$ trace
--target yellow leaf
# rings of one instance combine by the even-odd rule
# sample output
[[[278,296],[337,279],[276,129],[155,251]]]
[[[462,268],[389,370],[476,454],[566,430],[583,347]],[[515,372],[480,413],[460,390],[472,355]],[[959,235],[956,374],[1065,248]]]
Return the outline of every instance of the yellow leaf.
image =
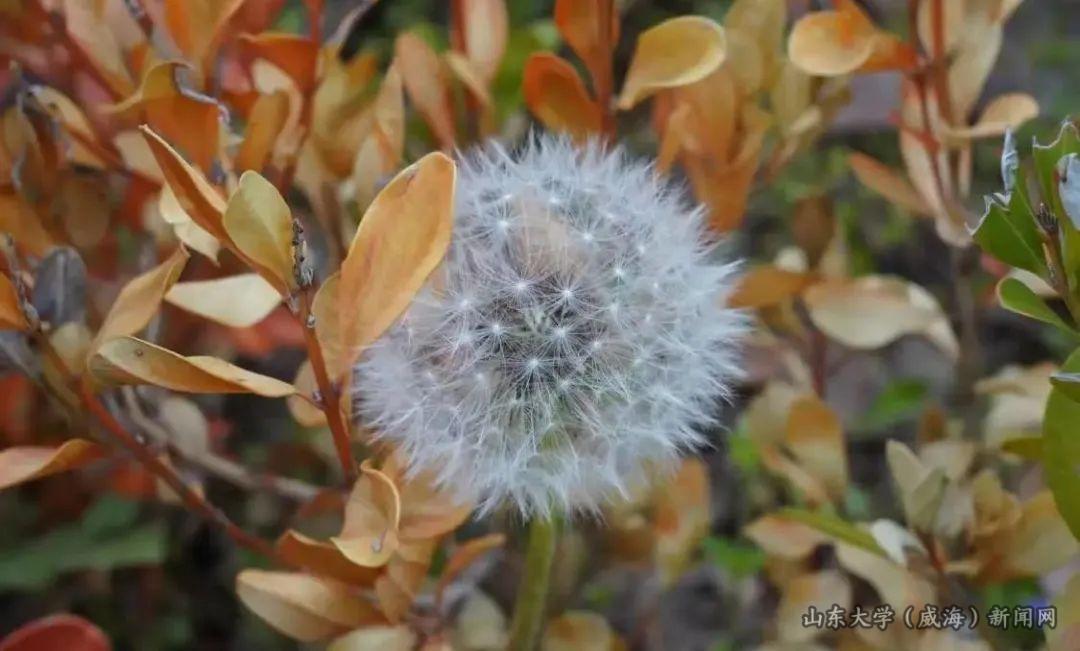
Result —
[[[181,205],[172,189],[168,184],[163,184],[161,190],[158,201],[158,210],[163,220],[172,227],[177,238],[188,247],[202,254],[216,264],[221,245],[217,238],[208,232],[194,221]]]
[[[20,446],[0,450],[0,489],[8,488],[14,485],[62,472],[79,468],[101,457],[103,453],[97,444],[83,439],[69,439],[57,448],[38,446]]]
[[[801,467],[821,481],[834,501],[841,502],[846,492],[848,479],[847,457],[843,431],[839,418],[828,406],[815,396],[807,395],[798,399],[791,405],[786,430],[786,444]]]
[[[710,19],[697,16],[683,16],[670,19],[642,33],[639,37],[617,106],[623,110],[628,110],[646,97],[661,89],[684,86],[703,79],[719,67],[725,60],[727,47],[725,34],[722,27]]]
[[[854,152],[847,157],[849,164],[856,177],[864,185],[880,194],[891,202],[901,206],[919,215],[930,215],[930,210],[925,201],[912,184],[905,178],[887,166],[873,158],[862,153]]]
[[[261,94],[255,102],[249,117],[246,132],[235,159],[235,168],[242,171],[249,170],[261,171],[272,159],[278,136],[282,133],[289,115],[289,97],[285,91],[277,91],[270,94]]]
[[[240,572],[236,579],[236,592],[244,605],[278,631],[294,639],[304,642],[320,641],[366,625],[379,623],[382,619],[372,606],[358,596],[345,584],[325,578],[318,578],[301,573],[277,572],[250,569]]]
[[[120,292],[103,321],[90,348],[91,352],[96,349],[104,342],[115,337],[135,334],[147,326],[158,310],[165,294],[179,278],[190,256],[187,252],[181,245],[168,258],[156,267],[129,281]]]
[[[326,414],[321,409],[299,395],[294,395],[287,398],[287,405],[290,413],[299,425],[305,427],[322,427],[327,425]],[[311,395],[317,388],[317,383],[310,360],[305,360],[299,368],[293,382],[298,394]]]
[[[1022,504],[1020,518],[1015,527],[995,541],[1000,554],[1000,567],[994,575],[998,580],[1037,577],[1042,576],[1068,563],[1077,553],[1080,547],[1057,509],[1051,491],[1043,490]]]
[[[23,312],[17,289],[10,279],[5,275],[0,274],[0,330],[17,330],[22,331],[29,330],[30,326]]]
[[[771,87],[779,72],[782,44],[787,15],[787,0],[734,0],[724,17],[724,27],[730,32],[740,32],[752,37],[755,41],[761,60],[764,87]]]
[[[379,569],[359,566],[347,559],[338,548],[331,543],[312,539],[292,530],[288,530],[275,543],[275,550],[287,561],[303,567],[311,572],[353,585],[362,586],[371,586],[378,575]]]
[[[947,135],[962,142],[968,139],[1001,136],[1008,130],[1017,128],[1026,122],[1038,116],[1039,110],[1038,102],[1032,96],[1022,93],[1010,93],[998,97],[992,100],[985,108],[974,126],[948,130]]]
[[[106,23],[103,15],[95,9],[93,0],[63,0],[63,12],[65,16],[65,25],[73,41],[86,52],[88,60],[101,74],[105,81],[113,92],[122,95],[129,93],[132,87],[131,77],[125,64],[124,55],[113,31]]]
[[[575,69],[564,60],[554,55],[545,53],[535,53],[527,60],[523,75],[523,90],[525,102],[531,113],[550,130],[567,132],[580,142],[585,140],[589,135],[600,131],[602,123],[601,109],[590,97]]]
[[[226,203],[216,189],[208,182],[203,173],[191,166],[160,136],[144,124],[140,130],[164,176],[184,211],[201,227],[223,243],[229,243],[229,239],[222,224]]]
[[[257,274],[250,273],[209,280],[177,283],[164,295],[166,302],[203,317],[230,327],[245,328],[257,324],[272,312],[281,301],[281,296],[267,281]]]
[[[202,356],[184,357],[172,351],[132,337],[121,337],[108,340],[100,345],[88,363],[91,373],[101,381],[116,384],[149,384],[180,392],[199,393],[251,393],[267,397],[283,397],[295,393],[295,388],[290,384],[240,368],[218,358]]]
[[[625,648],[606,620],[599,614],[583,611],[568,611],[547,623],[540,646],[541,651],[613,651],[617,649]]]
[[[292,248],[293,228],[291,210],[275,187],[257,172],[247,171],[241,176],[238,187],[229,200],[223,219],[223,226],[229,237],[241,254],[247,258],[268,281],[284,294],[290,293],[296,289]]]
[[[417,640],[416,634],[408,626],[373,626],[354,631],[336,639],[327,647],[327,651],[413,651]]]
[[[349,360],[344,347],[342,323],[339,312],[342,308],[339,289],[341,278],[340,272],[335,272],[325,279],[313,299],[311,311],[315,318],[316,335],[322,349],[325,366],[331,378],[338,381],[348,368]]]
[[[413,33],[403,33],[398,36],[395,45],[395,64],[400,70],[406,91],[434,134],[441,148],[446,149],[452,148],[455,140],[455,126],[450,101],[449,89],[440,58],[423,39]]]
[[[456,169],[452,160],[440,153],[432,153],[399,173],[377,196],[363,218],[342,265],[338,301],[343,343],[348,361],[383,333],[400,315],[444,256],[449,244],[452,227]]]
[[[875,49],[877,29],[855,4],[848,2],[840,9],[833,11],[824,11],[812,13],[803,17],[794,26],[788,39],[788,56],[793,63],[810,74],[822,76],[837,76],[855,71],[871,57]]]
[[[365,463],[362,467],[362,475],[355,484],[346,505],[344,525],[339,536],[330,539],[348,560],[363,567],[379,567],[386,564],[399,546],[398,531],[401,515],[401,498],[393,481],[382,472],[374,469]]]

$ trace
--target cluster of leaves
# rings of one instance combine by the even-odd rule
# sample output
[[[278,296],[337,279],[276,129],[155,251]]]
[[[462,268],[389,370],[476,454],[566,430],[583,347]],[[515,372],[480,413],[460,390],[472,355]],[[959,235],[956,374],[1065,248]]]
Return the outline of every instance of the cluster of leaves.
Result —
[[[502,531],[462,533],[471,509],[437,492],[425,476],[407,476],[395,451],[374,443],[351,419],[351,369],[358,354],[396,320],[442,258],[450,239],[456,171],[449,150],[514,128],[494,92],[513,32],[505,0],[452,0],[444,52],[418,30],[396,34],[389,52],[347,46],[375,2],[357,2],[334,34],[325,34],[323,0],[303,0],[306,34],[273,31],[285,0],[0,0],[0,59],[15,62],[0,120],[0,231],[7,233],[0,262],[0,348],[6,365],[29,379],[49,417],[33,414],[34,429],[0,450],[0,489],[72,471],[94,487],[182,505],[277,567],[243,569],[234,587],[244,605],[285,636],[338,650],[503,649],[509,629],[501,604],[476,585],[507,537]],[[602,540],[611,560],[649,568],[664,589],[676,585],[702,554],[743,581],[767,582],[780,596],[773,624],[752,639],[768,648],[1000,649],[993,630],[974,641],[947,630],[821,631],[800,625],[808,607],[891,605],[895,609],[977,601],[985,591],[1043,577],[1076,558],[1080,533],[1080,444],[1070,426],[1080,415],[1080,352],[1062,363],[974,376],[978,323],[970,277],[955,274],[959,337],[949,311],[932,291],[897,275],[855,273],[847,234],[828,197],[813,194],[796,202],[788,224],[792,245],[747,271],[730,303],[755,315],[748,389],[755,392],[731,438],[732,457],[765,494],[744,500],[752,513],[739,541],[709,537],[717,499],[705,461],[689,458],[670,479],[607,510]],[[974,243],[1009,268],[994,267],[1001,305],[1080,338],[1080,132],[1071,124],[1023,163],[1009,138],[1002,164],[1005,185],[974,229],[968,207],[976,140],[1004,135],[1038,114],[1033,98],[1014,92],[991,100],[972,118],[1018,0],[911,0],[906,39],[879,27],[855,0],[791,19],[786,0],[734,0],[720,23],[702,16],[673,17],[639,33],[617,93],[615,56],[625,25],[615,0],[557,0],[553,22],[574,60],[543,51],[527,57],[519,81],[526,110],[548,130],[618,142],[635,109],[648,100],[658,174],[684,175],[718,236],[741,228],[753,190],[776,179],[825,132],[847,98],[853,75],[889,71],[903,78],[896,127],[903,174],[858,151],[846,159],[860,182],[916,217],[928,217],[956,259]],[[958,367],[959,411],[903,403],[898,410],[921,412],[913,444],[890,440],[883,453],[897,503],[890,511],[869,509],[853,468],[854,429],[831,404],[832,358],[868,356],[916,337]],[[295,424],[312,431],[336,485],[317,486],[243,465],[224,453],[206,404],[183,394],[247,394],[286,401]],[[95,526],[94,510],[38,542],[66,559],[22,584],[39,584],[68,569],[160,562],[165,533],[125,508],[123,523]],[[231,520],[205,498],[208,478],[301,504],[272,543]],[[626,641],[596,612],[566,609],[546,623],[543,649],[624,649]],[[60,645],[89,650],[108,649],[108,641],[87,621],[68,616],[33,622],[0,642],[4,651]],[[291,382],[240,367],[229,354],[265,355],[284,345],[306,352]],[[1051,650],[1075,644],[1080,585],[1075,576],[1058,598],[1059,629],[1047,632]],[[1048,488],[1011,486],[1010,473],[1042,466]],[[572,559],[581,536],[569,531],[559,554]],[[897,416],[886,412],[862,425],[877,430]],[[200,347],[214,356],[177,352]]]

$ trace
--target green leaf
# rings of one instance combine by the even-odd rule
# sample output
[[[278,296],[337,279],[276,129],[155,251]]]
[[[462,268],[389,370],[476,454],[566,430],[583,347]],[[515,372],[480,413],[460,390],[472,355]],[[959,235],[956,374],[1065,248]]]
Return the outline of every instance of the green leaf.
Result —
[[[1075,337],[1080,337],[1080,333],[1078,333],[1071,327],[1032,290],[1020,280],[1013,278],[1005,278],[998,284],[997,291],[1000,303],[1006,309],[1053,326]]]
[[[1044,201],[1058,215],[1064,215],[1057,191],[1058,181],[1057,165],[1061,159],[1071,153],[1080,153],[1080,133],[1071,121],[1065,121],[1062,125],[1057,138],[1051,143],[1047,145],[1034,144],[1032,150],[1036,173]]]
[[[749,544],[726,538],[716,537],[708,537],[703,542],[703,548],[705,556],[710,562],[737,578],[749,577],[758,574],[764,566],[765,558],[765,552],[755,545]]]
[[[905,421],[915,416],[921,411],[928,392],[926,384],[922,381],[915,379],[902,379],[890,382],[878,395],[863,417],[859,429],[872,430],[880,430]]]
[[[1054,496],[1057,507],[1075,537],[1080,539],[1080,427],[1080,403],[1073,396],[1080,396],[1080,350],[1076,350],[1062,366],[1062,373],[1053,377],[1054,388],[1048,400],[1043,425],[1043,458],[1047,482]]]
[[[133,528],[138,506],[113,497],[104,497],[87,510],[80,522],[60,527],[17,547],[0,550],[0,589],[40,589],[50,584],[59,576],[67,572],[91,569],[105,571],[123,567],[159,564],[164,560],[167,539],[164,525],[157,523]]]
[[[973,233],[973,237],[978,245],[986,252],[1005,263],[1043,276],[1047,273],[1040,239],[1033,221],[1020,211],[1014,214],[1012,208],[1004,206],[995,199],[987,199],[986,212]],[[1019,207],[1023,200],[1015,198],[1019,194],[1014,192],[1014,197],[1010,201]]]
[[[1002,445],[1002,450],[1029,460],[1038,461],[1042,461],[1043,457],[1043,442],[1041,436],[1025,436],[1007,440]]]
[[[833,538],[856,546],[884,557],[888,556],[877,543],[871,534],[834,514],[821,511],[816,512],[797,508],[784,508],[777,512],[778,516],[805,524]]]

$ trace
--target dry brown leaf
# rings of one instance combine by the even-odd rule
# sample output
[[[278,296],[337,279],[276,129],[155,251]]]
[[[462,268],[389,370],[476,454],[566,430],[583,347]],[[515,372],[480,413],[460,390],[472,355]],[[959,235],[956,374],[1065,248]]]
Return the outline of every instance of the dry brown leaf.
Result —
[[[0,231],[10,234],[18,247],[36,256],[44,256],[51,247],[56,246],[52,236],[45,230],[33,209],[18,195],[0,193]]]
[[[764,515],[748,525],[744,530],[746,537],[753,541],[768,554],[792,560],[798,560],[807,557],[814,549],[830,540],[825,534],[805,524],[793,520],[772,515]]]
[[[356,481],[346,506],[344,523],[341,533],[330,540],[350,562],[365,567],[380,567],[386,565],[399,547],[398,533],[401,517],[401,497],[395,484],[387,475],[365,463],[362,467],[362,476]]]
[[[267,61],[285,73],[303,94],[315,86],[319,46],[306,36],[292,33],[270,32],[263,32],[258,34],[246,34],[241,37],[241,41],[249,50],[253,56]]]
[[[320,641],[366,625],[381,623],[382,619],[372,606],[358,596],[344,583],[299,573],[266,571],[250,569],[240,572],[236,579],[236,593],[244,605],[275,629],[291,638],[305,642]]]
[[[871,157],[858,152],[854,152],[849,155],[848,160],[850,166],[855,175],[862,184],[878,193],[891,202],[901,206],[919,215],[930,215],[930,210],[922,196],[909,181],[898,173],[882,163]]]
[[[440,153],[431,153],[399,173],[377,196],[363,218],[342,265],[338,303],[346,365],[366,346],[373,341],[400,316],[432,271],[441,261],[448,247],[452,226],[456,169],[452,160]]]
[[[599,614],[583,611],[568,611],[547,623],[540,646],[541,651],[614,651],[618,649],[625,649],[625,645],[613,631],[607,621]]]
[[[118,114],[131,122],[138,120],[146,123],[170,142],[181,148],[190,159],[202,170],[209,170],[218,152],[220,128],[223,109],[214,99],[195,92],[182,86],[179,81],[180,70],[187,67],[184,63],[172,61],[157,64],[148,70],[138,89],[124,100],[110,107],[109,112]]]
[[[478,100],[485,111],[490,110],[493,104],[485,82],[481,77],[468,58],[455,51],[448,51],[443,54],[448,68],[452,71],[459,82]]]
[[[998,555],[998,562],[984,571],[983,576],[987,580],[1000,581],[1041,576],[1064,565],[1074,558],[1080,548],[1057,509],[1052,493],[1045,489],[1021,505],[1021,514],[1016,526],[1000,538],[991,542]]]
[[[455,145],[455,126],[447,80],[439,57],[429,45],[420,37],[411,33],[403,33],[398,36],[395,45],[395,64],[400,71],[405,88],[412,102],[420,112],[431,129],[441,148],[449,150]]]
[[[656,563],[663,582],[669,585],[682,575],[692,555],[708,532],[711,519],[711,495],[707,467],[699,458],[685,458],[674,475],[657,490],[653,512]]]
[[[82,109],[73,101],[58,90],[46,86],[34,85],[27,88],[27,93],[57,121],[71,137],[69,141],[71,148],[68,155],[72,163],[104,170],[105,164],[98,152],[101,146],[88,119]]]
[[[208,280],[177,283],[171,287],[165,295],[166,302],[203,317],[230,327],[245,328],[259,323],[281,303],[281,297],[277,290],[258,274],[249,273]]]
[[[123,96],[131,92],[133,85],[122,51],[113,31],[105,21],[103,15],[94,9],[95,0],[63,0],[62,5],[66,20],[65,25],[74,41],[87,53],[89,62],[99,71],[111,90],[118,95]]]
[[[88,363],[89,371],[100,381],[117,384],[149,384],[181,392],[198,393],[252,393],[266,397],[284,397],[295,393],[295,388],[290,384],[240,368],[218,358],[203,356],[185,357],[162,347],[129,336],[110,339],[99,345]]]
[[[287,405],[291,415],[301,426],[310,428],[327,426],[326,413],[308,400],[300,397],[300,394],[310,396],[317,390],[317,383],[310,360],[306,360],[300,365],[293,383],[298,395],[290,396],[287,400]]]
[[[107,186],[102,184],[100,176],[74,173],[63,176],[58,197],[56,197],[55,209],[60,211],[62,223],[69,242],[78,248],[89,249],[99,244],[109,230],[113,209],[109,199]]]
[[[0,490],[22,483],[45,477],[65,471],[77,469],[101,457],[103,452],[99,446],[91,441],[80,439],[69,439],[58,447],[32,446],[11,447],[0,451]]]
[[[314,573],[353,585],[362,586],[371,586],[379,573],[379,569],[359,566],[347,559],[337,547],[331,543],[312,539],[293,530],[288,530],[276,541],[275,548],[284,560],[304,568]]]
[[[163,0],[164,20],[170,34],[178,47],[191,62],[208,65],[213,54],[220,43],[222,32],[229,20],[241,6],[244,0]]]
[[[591,98],[584,84],[573,67],[563,59],[549,53],[535,53],[527,60],[523,75],[523,89],[526,106],[550,130],[567,132],[580,142],[600,131],[602,123],[602,113],[600,108]]]
[[[156,267],[129,281],[120,292],[103,321],[90,347],[94,351],[103,343],[112,338],[135,334],[147,326],[158,310],[166,292],[176,283],[190,256],[183,247],[178,247],[169,257]]]
[[[722,27],[710,19],[698,16],[680,16],[666,21],[641,33],[618,101],[618,108],[628,110],[646,97],[661,89],[685,86],[701,80],[717,69],[725,61],[727,46],[725,33]]]
[[[919,334],[927,337],[949,355],[954,357],[958,352],[958,343],[946,316],[937,302],[925,289],[902,279],[885,276],[868,276],[852,280],[832,279],[821,282],[806,290],[803,296],[813,323],[829,337],[847,346],[859,349],[875,349],[888,345],[902,336]]]
[[[804,574],[792,580],[785,586],[776,619],[780,638],[785,641],[804,642],[811,640],[819,633],[818,629],[802,625],[802,617],[812,606],[820,612],[825,612],[835,604],[846,610],[851,604],[851,584],[841,572],[833,570],[819,572]]]
[[[30,326],[23,311],[20,298],[17,289],[8,276],[0,274],[0,330],[13,330],[24,331],[29,330]]]
[[[455,651],[497,651],[505,648],[508,642],[507,619],[500,607],[491,597],[479,590],[475,590],[466,598],[455,619],[451,648]]]
[[[803,17],[794,26],[788,39],[788,57],[796,65],[810,74],[822,76],[835,76],[849,73],[858,69],[869,60],[875,49],[876,28],[858,7],[816,12]],[[854,3],[845,3],[846,8]]]
[[[724,26],[730,32],[738,32],[751,37],[756,44],[763,72],[763,83],[765,87],[771,87],[778,74],[781,63],[784,30],[787,17],[787,0],[734,0],[724,17]]]
[[[297,290],[293,256],[293,217],[288,205],[274,186],[257,172],[247,171],[241,176],[238,187],[229,199],[222,221],[223,228],[240,253],[271,283],[285,296]]]

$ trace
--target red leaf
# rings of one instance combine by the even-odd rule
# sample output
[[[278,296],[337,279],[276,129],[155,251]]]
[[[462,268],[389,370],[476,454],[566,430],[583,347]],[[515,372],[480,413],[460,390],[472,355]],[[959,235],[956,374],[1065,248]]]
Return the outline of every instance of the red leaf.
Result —
[[[103,632],[94,624],[78,616],[67,614],[57,614],[31,621],[13,632],[0,641],[0,651],[111,651],[112,645]]]

